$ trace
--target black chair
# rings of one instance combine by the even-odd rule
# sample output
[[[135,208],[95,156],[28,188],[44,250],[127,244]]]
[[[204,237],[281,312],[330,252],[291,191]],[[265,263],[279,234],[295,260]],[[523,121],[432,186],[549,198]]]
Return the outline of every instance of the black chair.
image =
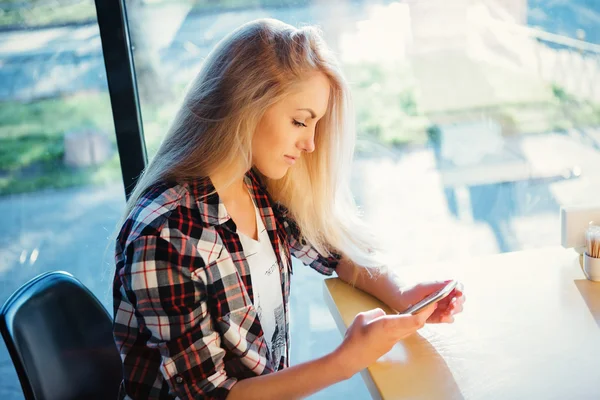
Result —
[[[112,337],[112,319],[100,302],[83,284],[68,273],[60,271],[46,273],[32,279],[17,290],[5,303],[0,311],[0,330],[12,359],[26,399],[31,400],[116,399],[122,376],[121,360]]]

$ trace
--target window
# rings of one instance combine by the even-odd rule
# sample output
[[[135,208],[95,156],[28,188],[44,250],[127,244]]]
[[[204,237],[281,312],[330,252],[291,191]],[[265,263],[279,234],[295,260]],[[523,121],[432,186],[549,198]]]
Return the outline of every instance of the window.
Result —
[[[2,212],[2,232],[0,236],[0,302],[4,302],[17,288],[33,277],[50,270],[63,270],[71,273],[86,285],[112,313],[111,283],[113,270],[113,249],[108,247],[107,236],[114,230],[123,210],[125,199],[103,57],[93,1],[3,1],[0,19],[0,83],[0,208]],[[0,347],[0,399],[23,399],[21,387],[3,343]]]
[[[305,23],[321,25],[328,43],[338,55],[352,88],[357,114],[358,142],[353,173],[353,192],[368,221],[377,228],[385,245],[393,252],[398,264],[407,265],[559,244],[559,205],[591,201],[598,182],[600,131],[598,73],[600,69],[598,31],[589,17],[600,10],[586,1],[555,4],[539,1],[382,1],[266,0],[163,2],[127,1],[145,133],[150,155],[156,150],[187,85],[212,47],[238,25],[262,17],[276,18],[297,26]],[[298,265],[292,281],[292,364],[313,359],[336,348],[341,338],[320,295],[305,296],[322,292],[322,277]],[[318,394],[314,398],[364,398],[369,395],[357,376]]]

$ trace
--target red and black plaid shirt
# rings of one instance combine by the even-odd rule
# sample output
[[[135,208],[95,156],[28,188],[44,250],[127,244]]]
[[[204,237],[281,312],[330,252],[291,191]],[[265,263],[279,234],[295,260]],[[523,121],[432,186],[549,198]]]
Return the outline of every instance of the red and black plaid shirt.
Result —
[[[120,398],[147,399],[224,399],[237,380],[269,373],[289,366],[289,352],[279,360],[271,360],[254,305],[250,270],[234,223],[216,193],[203,197],[215,189],[208,177],[177,183],[162,183],[151,188],[139,200],[121,229],[116,244],[116,269],[113,288],[114,304],[114,338],[122,358],[124,378],[121,385]],[[271,201],[265,187],[256,173],[248,171],[245,181],[267,228],[280,268],[286,330],[286,343],[289,350],[289,300],[291,265],[291,255],[325,275],[331,275],[340,256],[325,258],[299,237],[295,224],[289,217],[285,208]]]

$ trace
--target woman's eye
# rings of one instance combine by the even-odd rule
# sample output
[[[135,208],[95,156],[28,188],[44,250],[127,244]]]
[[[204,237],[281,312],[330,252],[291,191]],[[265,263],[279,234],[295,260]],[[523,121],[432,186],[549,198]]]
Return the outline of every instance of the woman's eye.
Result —
[[[293,124],[296,126],[301,127],[305,127],[307,126],[303,123],[299,122],[295,120],[293,120]]]

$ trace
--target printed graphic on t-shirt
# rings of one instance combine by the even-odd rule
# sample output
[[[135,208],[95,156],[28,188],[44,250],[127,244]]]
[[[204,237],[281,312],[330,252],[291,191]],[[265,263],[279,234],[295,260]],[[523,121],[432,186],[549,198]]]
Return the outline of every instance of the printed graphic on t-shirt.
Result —
[[[281,359],[284,355],[285,349],[285,326],[283,305],[279,305],[274,311],[275,315],[276,326],[275,330],[271,339],[271,358],[274,364],[274,368],[277,368]]]
[[[270,276],[276,269],[278,272],[278,265],[276,262],[272,264],[271,267],[268,268],[265,273],[266,276]]]
[[[255,213],[257,220],[258,236],[256,241],[240,232],[240,239],[250,271],[253,293],[254,304],[258,320],[262,328],[267,348],[267,354],[274,369],[278,368],[282,358],[286,356],[286,340],[287,336],[283,301],[282,282],[280,274],[280,267],[268,233],[257,209],[255,207]]]
[[[256,292],[254,296],[256,298],[255,303],[255,307],[259,321],[263,320],[262,319],[262,309],[260,299],[260,293]]]

